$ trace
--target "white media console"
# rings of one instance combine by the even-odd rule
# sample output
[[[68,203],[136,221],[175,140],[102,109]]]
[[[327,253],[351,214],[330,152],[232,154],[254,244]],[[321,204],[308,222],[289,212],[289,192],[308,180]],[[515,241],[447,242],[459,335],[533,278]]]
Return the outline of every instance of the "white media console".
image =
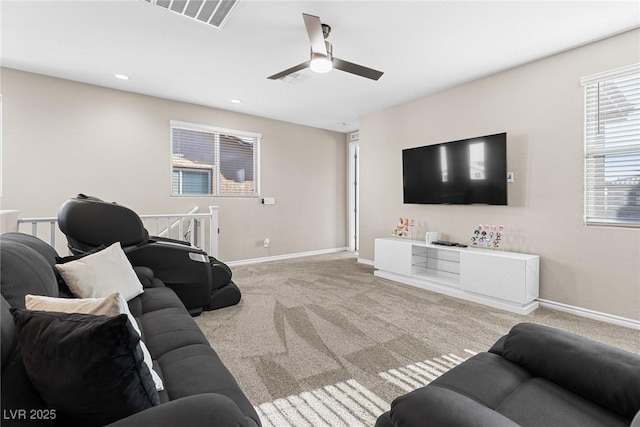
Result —
[[[467,247],[454,247],[430,244],[420,241],[391,237],[375,239],[374,272],[376,276],[459,298],[510,311],[519,314],[527,314],[538,308],[539,284],[539,256],[534,255]]]

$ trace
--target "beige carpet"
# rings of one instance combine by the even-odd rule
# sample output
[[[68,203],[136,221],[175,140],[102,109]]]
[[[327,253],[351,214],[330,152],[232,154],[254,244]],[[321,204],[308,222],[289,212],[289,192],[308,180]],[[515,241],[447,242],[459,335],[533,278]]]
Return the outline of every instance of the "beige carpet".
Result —
[[[388,406],[393,397],[424,384],[476,352],[485,351],[514,325],[521,322],[534,322],[562,328],[640,354],[640,333],[636,330],[603,323],[551,310],[539,309],[530,315],[522,316],[445,296],[375,277],[372,267],[357,263],[354,253],[342,252],[334,254],[234,267],[234,280],[243,292],[243,299],[237,306],[204,313],[195,319],[259,413],[265,426],[374,425],[371,421]]]

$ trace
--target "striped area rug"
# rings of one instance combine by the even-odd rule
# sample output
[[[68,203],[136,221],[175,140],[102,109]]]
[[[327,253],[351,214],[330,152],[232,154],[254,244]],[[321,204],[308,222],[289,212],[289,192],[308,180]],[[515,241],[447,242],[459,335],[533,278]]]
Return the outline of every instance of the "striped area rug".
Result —
[[[268,402],[255,406],[264,427],[372,427],[378,416],[389,409],[390,403],[382,399],[354,379],[350,379],[346,381]],[[452,353],[378,373],[377,375],[398,389],[400,395],[426,385],[439,376],[477,353],[466,348],[463,357]]]

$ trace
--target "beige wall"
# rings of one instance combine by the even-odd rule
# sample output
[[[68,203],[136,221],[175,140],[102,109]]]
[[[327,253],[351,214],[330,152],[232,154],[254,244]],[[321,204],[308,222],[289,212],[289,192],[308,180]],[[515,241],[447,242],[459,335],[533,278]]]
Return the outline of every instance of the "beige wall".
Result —
[[[114,90],[2,68],[1,85],[3,101],[3,180],[2,209],[18,209],[22,216],[55,216],[62,202],[80,192],[93,195],[128,206],[141,214],[184,213],[196,206],[206,212],[209,205],[220,206],[219,258],[228,261],[346,247],[346,138],[343,134],[221,110]],[[258,133],[263,135],[261,149],[262,195],[277,199],[274,206],[262,205],[254,198],[170,197],[170,119]],[[262,240],[270,237],[271,248],[263,248]]]
[[[415,218],[419,230],[440,231],[445,239],[467,243],[476,224],[504,224],[507,228],[505,249],[541,255],[540,298],[633,319],[640,320],[640,230],[603,227],[584,227],[583,220],[583,92],[579,83],[580,77],[640,62],[640,31],[636,30],[606,40],[365,116],[360,120],[361,198],[361,258],[372,260],[374,238],[390,235],[400,216]],[[403,205],[401,149],[495,133],[508,132],[508,169],[514,172],[516,181],[508,186],[509,207],[416,205]]]

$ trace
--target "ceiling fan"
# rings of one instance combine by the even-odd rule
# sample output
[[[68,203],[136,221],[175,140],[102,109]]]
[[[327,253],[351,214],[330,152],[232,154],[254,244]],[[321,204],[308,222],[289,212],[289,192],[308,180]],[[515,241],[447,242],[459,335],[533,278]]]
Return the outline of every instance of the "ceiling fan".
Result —
[[[295,72],[308,68],[317,73],[325,73],[331,71],[333,68],[360,76],[374,80],[378,80],[384,73],[379,71],[333,57],[332,52],[332,46],[330,42],[326,40],[331,30],[330,25],[322,24],[319,17],[312,15],[303,13],[303,18],[308,35],[310,40],[311,48],[310,60],[304,62],[295,66],[270,76],[268,79],[277,80]]]

